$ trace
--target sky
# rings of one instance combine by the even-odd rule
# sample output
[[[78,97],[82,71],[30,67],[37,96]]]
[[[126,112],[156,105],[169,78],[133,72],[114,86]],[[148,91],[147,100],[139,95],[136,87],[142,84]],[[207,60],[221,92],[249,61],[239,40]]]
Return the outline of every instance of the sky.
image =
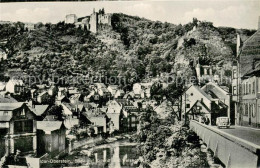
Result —
[[[152,20],[172,23],[177,24],[184,24],[190,22],[194,16],[199,19],[213,22],[214,26],[222,26],[238,28],[257,29],[258,25],[258,19],[260,15],[260,0],[255,1],[243,0],[231,0],[227,1],[221,0],[179,0],[163,0],[151,1],[149,0],[143,1],[137,0],[139,1],[101,1],[79,2],[27,2],[5,3],[0,3],[0,20],[5,21],[14,21],[31,22],[35,23],[39,22],[48,23],[46,22],[56,23],[65,19],[66,14],[75,14],[79,17],[90,15],[93,11],[94,7],[96,11],[104,7],[106,13],[124,13],[130,15],[142,17]]]

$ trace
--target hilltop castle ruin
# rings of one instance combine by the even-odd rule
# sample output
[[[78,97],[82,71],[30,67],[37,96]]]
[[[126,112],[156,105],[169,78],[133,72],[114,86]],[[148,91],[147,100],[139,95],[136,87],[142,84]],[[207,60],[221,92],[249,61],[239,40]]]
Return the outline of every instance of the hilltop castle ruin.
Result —
[[[95,12],[95,8],[90,16],[87,16],[79,18],[74,14],[72,14],[66,15],[65,19],[65,23],[68,24],[73,24],[78,28],[85,28],[90,31],[94,33],[95,33],[98,31],[99,27],[103,25],[107,25],[111,26],[111,14],[105,14],[105,13],[104,9],[99,10],[99,12]]]

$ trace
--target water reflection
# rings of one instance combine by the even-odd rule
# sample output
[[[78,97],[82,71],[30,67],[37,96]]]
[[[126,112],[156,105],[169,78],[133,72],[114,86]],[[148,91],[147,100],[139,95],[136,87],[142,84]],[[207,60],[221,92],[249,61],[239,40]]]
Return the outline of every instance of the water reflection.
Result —
[[[135,160],[139,157],[137,153],[137,150],[134,144],[128,144],[120,142],[116,142],[116,143],[111,144],[93,148],[93,149],[90,156],[89,157],[88,163],[89,167],[94,168],[105,167],[114,168],[129,167],[129,168],[138,166],[135,164]]]

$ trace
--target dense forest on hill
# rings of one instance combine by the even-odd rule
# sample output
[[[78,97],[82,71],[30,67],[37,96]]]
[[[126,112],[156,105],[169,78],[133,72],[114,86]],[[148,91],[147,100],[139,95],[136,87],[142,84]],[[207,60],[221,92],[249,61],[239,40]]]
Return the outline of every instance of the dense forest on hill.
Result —
[[[156,21],[152,21],[142,18],[120,14],[113,14],[112,19],[112,26],[101,25],[97,34],[77,28],[73,25],[62,22],[55,24],[46,23],[48,24],[36,23],[36,29],[32,31],[28,31],[24,29],[23,23],[19,22],[10,24],[0,24],[0,45],[8,54],[9,59],[1,64],[2,71],[11,68],[20,68],[29,75],[39,75],[48,79],[51,75],[60,76],[68,76],[79,75],[100,72],[106,72],[108,76],[124,76],[127,80],[129,85],[148,77],[155,77],[163,73],[180,74],[187,76],[192,75],[192,68],[190,64],[195,58],[199,58],[201,64],[209,65],[214,64],[227,64],[227,71],[235,54],[236,33],[240,33],[242,40],[245,40],[256,31],[254,30],[246,30],[222,27],[214,27],[212,22],[199,21],[195,17],[190,23],[183,25],[178,25]]]

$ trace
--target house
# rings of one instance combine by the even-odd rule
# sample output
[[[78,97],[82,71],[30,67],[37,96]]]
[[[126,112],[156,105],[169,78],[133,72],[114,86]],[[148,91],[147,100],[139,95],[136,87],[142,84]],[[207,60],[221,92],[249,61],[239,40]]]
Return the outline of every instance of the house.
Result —
[[[0,82],[0,91],[4,91],[6,86],[7,85],[3,82]]]
[[[201,122],[202,122],[202,118],[204,117],[209,119],[209,122],[212,122],[211,121],[211,110],[205,105],[203,101],[199,100],[197,100],[195,104],[186,112],[189,114],[190,114],[189,117],[190,119],[195,120]],[[211,124],[211,123],[208,123],[210,124]]]
[[[134,106],[134,103],[133,105],[132,101],[125,99],[116,99],[115,101],[121,106],[122,110],[121,110],[122,112],[120,116],[121,121],[122,120],[120,124],[125,132],[127,132],[137,130],[137,126],[139,122],[138,123],[138,118],[137,118],[139,111],[138,107]]]
[[[69,134],[70,130],[75,126],[79,126],[79,119],[75,118],[68,117],[64,120],[64,124],[66,128],[66,135]]]
[[[70,129],[74,127],[75,125],[79,126],[79,121],[78,116],[75,116],[75,115],[72,108],[71,108],[70,104],[66,103],[62,103],[61,105],[63,109],[64,120],[64,124],[67,130],[67,133],[69,133]]]
[[[230,120],[234,121],[234,117],[233,113],[231,118],[231,115],[230,111],[231,101],[230,103],[231,99],[231,95],[228,91],[223,89],[225,87],[222,87],[217,84],[213,82],[208,82],[210,83],[205,84],[201,89],[208,94],[212,96],[210,97],[217,99],[223,103],[229,108],[227,108],[227,112],[226,116],[230,118],[232,119]]]
[[[77,88],[73,87],[69,87],[71,88],[68,88],[68,92],[69,96],[76,94],[80,94],[80,93]]]
[[[107,89],[108,89],[108,90],[111,94],[114,98],[115,93],[116,95],[116,91],[117,91],[119,86],[117,85],[109,85]]]
[[[92,90],[89,95],[84,97],[84,101],[87,102],[95,102],[99,101],[100,97],[98,93],[96,91]]]
[[[123,97],[123,99],[134,99],[135,95],[133,91],[126,93]]]
[[[195,59],[194,61],[195,71],[196,69],[196,74],[198,81],[199,85],[201,83],[212,82],[219,83],[224,81],[221,81],[221,76],[223,76],[224,72],[223,68],[222,68],[217,65],[202,65],[199,63],[199,59]]]
[[[55,96],[56,95],[58,91],[56,86],[51,86],[48,90],[48,94],[51,96]]]
[[[120,89],[119,91],[118,89],[114,95],[114,98],[118,99],[122,99],[124,97],[125,93],[124,91]]]
[[[53,154],[54,156],[64,151],[65,150],[66,134],[66,129],[62,121],[37,121],[37,152],[40,156],[46,153],[47,153],[51,155]]]
[[[138,130],[137,129],[137,127],[139,123],[138,116],[138,112],[139,114],[138,110],[128,110],[127,112],[127,116],[123,118],[123,125],[122,123],[124,131],[125,132],[129,132]]]
[[[27,104],[29,108],[36,116],[36,120],[39,121],[43,120],[44,118],[47,114],[46,114],[49,108],[49,105],[35,105],[32,101]]]
[[[150,98],[151,94],[150,93],[150,89],[152,85],[152,83],[135,83],[133,86],[133,91],[136,97],[143,98]]]
[[[58,96],[57,94],[58,97],[63,96],[67,96],[67,88],[61,87],[59,87],[58,90]]]
[[[0,103],[0,128],[1,136],[4,137],[5,141],[5,151],[4,153],[8,155],[11,154],[15,154],[18,150],[20,151],[22,155],[31,153],[32,154],[36,154],[36,119],[35,121],[36,115],[27,107],[26,103],[20,102],[16,102],[18,103]]]
[[[258,30],[250,37],[246,41],[242,43],[239,33],[237,36],[237,61],[233,67],[233,71],[232,75],[233,79],[232,84],[232,99],[235,103],[235,108],[236,124],[239,125],[252,127],[259,128],[260,126],[260,95],[259,97],[260,89],[260,78],[259,74],[260,70],[260,23],[259,25]],[[258,21],[260,22],[260,17]]]
[[[7,54],[4,50],[0,48],[0,62],[3,60],[7,60]]]
[[[61,105],[63,109],[63,113],[65,116],[70,117],[71,116],[72,118],[73,113],[66,103],[62,103]]]
[[[203,101],[206,106],[210,109],[211,109],[211,102],[212,98],[202,90],[199,86],[193,85],[191,85],[184,93],[182,96],[182,105],[181,103],[182,114],[183,114],[189,110],[197,101],[198,100],[199,100]]]
[[[54,115],[46,115],[43,120],[44,121],[58,121],[58,116]]]
[[[68,103],[71,101],[64,95],[57,95],[55,99],[55,104],[58,105],[62,105],[60,104],[67,102]]]
[[[24,86],[25,88],[23,81],[21,80],[10,79],[7,83],[6,86],[6,91],[10,93],[19,94],[24,91]]]
[[[106,133],[107,131],[107,127],[108,119],[105,112],[102,112],[100,108],[96,109],[90,110],[84,113],[84,114],[91,123],[92,126],[95,126],[95,127],[94,131],[95,129],[95,134],[101,133],[100,132],[99,130],[98,132],[98,128],[102,127],[103,128],[102,133]],[[98,127],[96,127],[96,126],[100,126]]]
[[[34,100],[36,100],[38,95],[37,89],[32,89],[30,90],[31,94],[31,98]]]
[[[109,98],[111,95],[111,94],[104,83],[96,83],[94,84],[95,90],[101,97],[105,98]]]
[[[49,97],[49,95],[47,91],[45,91],[41,93],[37,96],[37,102],[39,103],[43,103],[44,100]]]
[[[101,88],[97,90],[97,92],[101,97],[105,98],[109,98],[111,95],[111,93],[105,88]]]
[[[120,130],[121,121],[122,115],[122,107],[118,102],[114,100],[110,100],[107,104],[107,110],[106,115],[107,113],[108,118],[110,118],[112,123],[113,123],[115,131],[116,130]]]
[[[24,23],[24,29],[28,31],[36,30],[35,29],[35,24],[33,23]]]
[[[71,104],[75,104],[81,102],[82,97],[81,99],[82,95],[80,94],[76,94],[72,95],[69,99]]]
[[[81,114],[86,111],[86,107],[85,109],[84,104],[80,103],[73,104],[71,103],[63,103],[63,106],[66,106],[62,109],[64,110],[68,110],[70,111],[66,112],[67,114],[71,112],[72,113],[72,117],[75,118],[80,118]]]
[[[15,103],[18,101],[9,95],[5,93],[3,94],[4,95],[0,94],[0,103]]]
[[[192,112],[191,108],[195,106],[194,105],[198,100],[205,106],[210,110],[211,115],[210,119],[211,119],[210,123],[215,125],[216,119],[217,117],[224,116],[228,116],[228,109],[229,107],[224,103],[221,101],[227,101],[225,98],[229,97],[228,96],[224,98],[223,97],[217,97],[225,95],[225,92],[221,93],[224,90],[220,91],[214,86],[214,87],[210,84],[206,87],[202,89],[198,86],[194,85],[192,85],[186,90],[182,96],[181,100],[182,100],[181,104],[181,108],[182,118],[184,118],[184,116],[189,116],[189,117],[193,114],[189,113]],[[201,115],[203,115],[202,112]]]

